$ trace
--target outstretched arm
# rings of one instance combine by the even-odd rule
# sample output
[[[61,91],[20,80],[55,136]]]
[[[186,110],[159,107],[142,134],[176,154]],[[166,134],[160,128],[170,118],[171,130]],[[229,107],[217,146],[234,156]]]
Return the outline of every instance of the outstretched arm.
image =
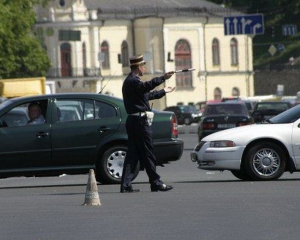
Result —
[[[171,71],[164,74],[164,79],[166,80],[172,77],[174,73],[174,71]]]

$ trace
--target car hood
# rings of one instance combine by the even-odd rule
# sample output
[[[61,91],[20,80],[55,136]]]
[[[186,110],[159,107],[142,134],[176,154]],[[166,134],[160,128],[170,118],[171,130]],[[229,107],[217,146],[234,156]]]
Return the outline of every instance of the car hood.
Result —
[[[294,123],[290,123],[288,124],[255,124],[244,126],[229,129],[220,131],[209,135],[203,138],[202,141],[208,141],[227,140],[231,140],[240,145],[246,144],[251,141],[262,138],[269,138],[276,139],[280,141],[284,140],[290,140]]]

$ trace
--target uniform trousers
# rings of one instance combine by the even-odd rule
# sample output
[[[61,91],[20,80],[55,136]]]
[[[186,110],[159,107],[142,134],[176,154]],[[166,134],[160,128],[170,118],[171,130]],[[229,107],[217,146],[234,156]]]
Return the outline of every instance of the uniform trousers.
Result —
[[[128,136],[128,148],[124,163],[122,175],[121,187],[130,187],[138,161],[143,165],[146,171],[149,178],[149,183],[152,185],[161,185],[162,183],[159,176],[156,171],[156,159],[153,153],[153,134],[151,126],[149,126],[146,117],[135,116],[129,115],[126,121],[126,128]]]

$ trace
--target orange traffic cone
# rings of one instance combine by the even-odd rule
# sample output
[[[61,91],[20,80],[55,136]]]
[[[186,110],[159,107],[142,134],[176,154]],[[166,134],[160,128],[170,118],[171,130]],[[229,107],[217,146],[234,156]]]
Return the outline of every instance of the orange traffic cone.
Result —
[[[101,205],[98,191],[97,184],[95,177],[94,170],[92,169],[90,169],[89,174],[89,176],[86,190],[85,201],[83,205]]]

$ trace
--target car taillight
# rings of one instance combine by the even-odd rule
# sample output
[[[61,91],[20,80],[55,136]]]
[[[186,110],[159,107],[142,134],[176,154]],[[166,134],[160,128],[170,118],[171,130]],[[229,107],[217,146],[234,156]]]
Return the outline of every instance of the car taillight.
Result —
[[[171,137],[174,138],[178,138],[178,125],[177,120],[175,116],[176,115],[173,115],[171,121]]]
[[[215,123],[203,123],[202,127],[203,129],[204,130],[208,130],[216,128],[215,127]]]

